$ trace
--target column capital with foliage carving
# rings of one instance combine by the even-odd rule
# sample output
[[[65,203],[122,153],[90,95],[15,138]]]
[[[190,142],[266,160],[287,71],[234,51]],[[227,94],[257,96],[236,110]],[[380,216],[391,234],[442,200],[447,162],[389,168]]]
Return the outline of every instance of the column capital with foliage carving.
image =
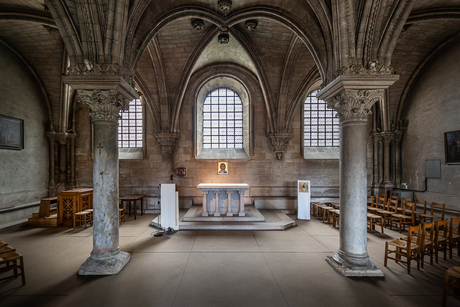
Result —
[[[78,102],[83,103],[89,105],[91,112],[91,116],[93,121],[108,121],[117,122],[119,118],[119,112],[123,110],[127,110],[129,105],[129,100],[123,96],[115,90],[78,90]]]
[[[284,154],[286,145],[288,145],[289,142],[292,137],[292,133],[267,133],[266,136],[270,141],[273,148],[273,152],[275,153],[277,159],[280,160],[282,159]]]
[[[172,157],[175,145],[180,135],[176,133],[158,133],[154,135],[157,139],[161,146],[161,150],[163,158],[166,161],[171,159]]]

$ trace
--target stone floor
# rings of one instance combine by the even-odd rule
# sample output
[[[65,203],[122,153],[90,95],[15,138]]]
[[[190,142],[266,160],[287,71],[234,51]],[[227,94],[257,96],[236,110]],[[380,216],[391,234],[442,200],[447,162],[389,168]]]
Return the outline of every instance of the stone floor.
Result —
[[[443,272],[449,267],[459,263],[459,257],[434,265],[426,264],[424,269],[417,271],[414,264],[412,275],[407,275],[405,267],[390,261],[388,269],[383,266],[384,241],[400,236],[398,232],[385,230],[385,235],[374,233],[368,235],[368,250],[372,260],[384,270],[385,279],[353,279],[343,277],[327,264],[325,257],[336,251],[339,243],[339,230],[317,220],[306,221],[296,220],[297,226],[281,231],[183,231],[157,238],[152,235],[156,230],[149,225],[153,215],[138,216],[136,222],[131,216],[120,228],[120,248],[131,253],[131,260],[117,276],[77,276],[78,268],[88,257],[92,248],[92,228],[20,228],[0,234],[0,238],[16,248],[24,255],[27,286],[21,287],[20,279],[0,283],[0,306],[160,306],[220,306],[256,307],[283,306],[441,306],[442,282]],[[460,306],[460,302],[449,297],[448,306]]]

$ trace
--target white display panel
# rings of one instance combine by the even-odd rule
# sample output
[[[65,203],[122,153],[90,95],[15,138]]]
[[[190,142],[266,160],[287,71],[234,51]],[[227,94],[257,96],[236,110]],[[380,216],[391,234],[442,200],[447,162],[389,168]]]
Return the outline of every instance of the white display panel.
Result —
[[[165,229],[169,227],[174,228],[172,229],[179,230],[179,219],[178,196],[178,192],[176,192],[176,184],[161,184],[161,227]]]
[[[297,191],[298,197],[297,201],[298,205],[298,219],[305,220],[310,220],[310,210],[311,192],[311,188],[310,181],[308,180],[298,180],[297,183]]]

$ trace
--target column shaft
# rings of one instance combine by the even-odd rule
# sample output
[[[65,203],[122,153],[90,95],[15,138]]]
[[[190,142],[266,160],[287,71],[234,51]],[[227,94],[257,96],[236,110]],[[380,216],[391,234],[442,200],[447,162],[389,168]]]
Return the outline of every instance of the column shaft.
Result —
[[[202,200],[203,204],[202,205],[203,209],[202,216],[208,216],[207,207],[207,196],[208,192],[207,191],[203,191],[203,202]]]

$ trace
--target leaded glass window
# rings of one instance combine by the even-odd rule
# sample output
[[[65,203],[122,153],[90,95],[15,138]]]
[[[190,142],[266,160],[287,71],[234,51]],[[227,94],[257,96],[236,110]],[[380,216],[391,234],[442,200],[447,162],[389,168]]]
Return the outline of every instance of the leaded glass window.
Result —
[[[339,147],[340,143],[340,139],[339,118],[335,116],[337,114],[335,110],[327,108],[327,103],[317,98],[317,91],[314,91],[308,95],[304,104],[304,146],[309,147]]]
[[[118,121],[118,142],[119,148],[143,148],[143,118],[142,105],[140,99],[133,99],[129,104],[129,109],[125,111],[120,111],[120,117]]]
[[[243,148],[243,106],[240,98],[236,92],[226,88],[219,88],[210,92],[206,97],[203,106],[203,148]]]

